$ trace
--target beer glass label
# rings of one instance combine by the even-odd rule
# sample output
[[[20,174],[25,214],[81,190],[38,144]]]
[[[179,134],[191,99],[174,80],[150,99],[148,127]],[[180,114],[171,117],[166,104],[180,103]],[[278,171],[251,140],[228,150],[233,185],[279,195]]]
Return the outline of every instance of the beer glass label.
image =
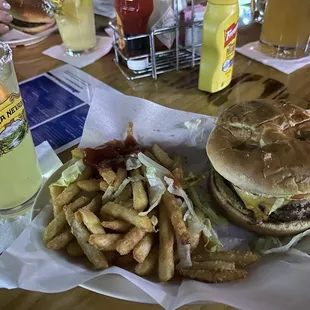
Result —
[[[0,157],[8,153],[18,146],[22,141],[25,137],[29,130],[25,112],[22,99],[20,93],[11,93],[7,99],[0,103]]]

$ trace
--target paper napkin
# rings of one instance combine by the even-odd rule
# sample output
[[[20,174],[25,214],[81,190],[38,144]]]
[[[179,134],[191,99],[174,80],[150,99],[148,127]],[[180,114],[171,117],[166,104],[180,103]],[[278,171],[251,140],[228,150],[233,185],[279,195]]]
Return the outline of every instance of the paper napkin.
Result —
[[[285,60],[273,58],[261,52],[259,47],[260,43],[256,41],[257,42],[252,42],[241,47],[236,49],[237,52],[250,58],[266,65],[274,68],[284,73],[289,74],[297,70],[310,64],[310,56],[298,59],[292,60]]]
[[[101,37],[97,36],[97,47],[91,52],[86,55],[75,57],[70,56],[65,53],[65,49],[63,45],[57,45],[50,48],[44,51],[42,53],[51,57],[62,61],[78,68],[82,68],[96,61],[105,55],[109,53],[112,48],[112,44],[113,40],[109,37]]]

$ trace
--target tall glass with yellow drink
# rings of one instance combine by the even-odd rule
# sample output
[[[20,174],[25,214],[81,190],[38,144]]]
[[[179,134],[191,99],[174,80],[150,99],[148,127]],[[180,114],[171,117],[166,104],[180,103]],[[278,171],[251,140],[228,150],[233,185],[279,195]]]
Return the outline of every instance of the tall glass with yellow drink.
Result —
[[[283,59],[292,59],[304,57],[310,55],[310,0],[267,0],[266,3],[264,18],[260,40],[261,42],[261,50],[265,53],[273,57]]]
[[[12,51],[8,45],[0,42],[0,216],[6,216],[20,212],[29,207],[32,200],[40,188],[42,180],[38,163],[23,104],[12,60]]]
[[[94,15],[93,0],[52,0],[55,16],[59,31],[68,55],[74,56],[78,56],[90,50],[96,46],[96,33]]]

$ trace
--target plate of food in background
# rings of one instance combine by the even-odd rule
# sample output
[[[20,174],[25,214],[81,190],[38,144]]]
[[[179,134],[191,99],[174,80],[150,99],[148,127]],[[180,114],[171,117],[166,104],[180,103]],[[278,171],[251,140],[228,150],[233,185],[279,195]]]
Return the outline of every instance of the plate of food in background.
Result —
[[[31,0],[11,0],[7,2],[11,5],[10,15],[11,13],[13,17],[13,21],[9,25],[11,31],[1,36],[1,40],[13,47],[23,45],[25,46],[35,44],[45,39],[52,33],[58,29],[54,19],[51,5],[48,1],[42,0],[35,1],[35,3]]]

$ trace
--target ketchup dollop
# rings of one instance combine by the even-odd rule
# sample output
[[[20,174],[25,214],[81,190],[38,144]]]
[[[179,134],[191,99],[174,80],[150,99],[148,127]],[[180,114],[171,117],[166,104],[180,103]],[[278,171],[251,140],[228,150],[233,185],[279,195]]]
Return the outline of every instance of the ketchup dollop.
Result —
[[[106,143],[101,146],[94,148],[86,148],[84,151],[84,164],[96,168],[111,167],[112,169],[116,169],[121,166],[125,166],[125,162],[128,157],[141,151],[145,150],[145,148],[138,144],[136,140],[132,134],[132,130],[129,130],[126,138],[124,141],[118,140],[113,140]]]

